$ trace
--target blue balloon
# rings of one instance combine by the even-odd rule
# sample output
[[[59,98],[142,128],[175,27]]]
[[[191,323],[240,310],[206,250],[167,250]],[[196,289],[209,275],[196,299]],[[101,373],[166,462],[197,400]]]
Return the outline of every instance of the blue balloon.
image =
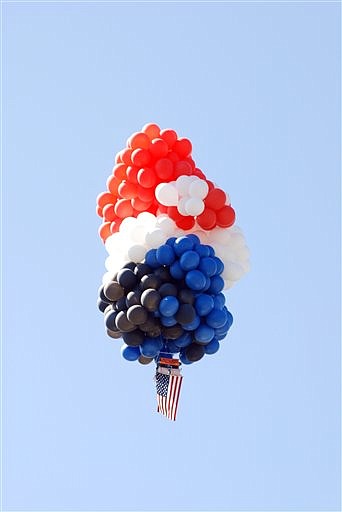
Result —
[[[179,302],[177,298],[174,296],[168,295],[161,300],[159,304],[159,311],[162,316],[169,317],[175,315],[178,310],[179,306]]]
[[[192,240],[194,244],[200,244],[200,240],[198,236],[194,234],[188,234],[187,237],[191,240]]]
[[[207,245],[199,244],[195,244],[193,249],[198,253],[200,257],[209,257],[210,253],[209,249]]]
[[[191,322],[187,324],[182,324],[182,328],[187,331],[194,331],[200,325],[201,321],[199,316],[197,314],[195,318],[192,322]]]
[[[183,236],[176,239],[173,246],[175,252],[177,256],[181,256],[184,252],[192,249],[194,244],[190,237],[184,236]]]
[[[204,292],[208,291],[211,285],[211,281],[209,277],[208,276],[204,276],[206,277],[206,283],[202,291]]]
[[[222,335],[225,337],[230,328],[233,323],[233,317],[231,313],[225,308],[222,310],[225,312],[226,316],[226,320],[225,324],[221,327],[215,329],[215,331],[218,336]]]
[[[139,346],[127,346],[125,343],[121,348],[121,353],[122,357],[128,361],[135,361],[140,357],[141,353]]]
[[[156,258],[160,265],[171,265],[175,260],[175,254],[173,249],[170,245],[166,244],[165,244],[156,249]]]
[[[177,346],[174,340],[168,340],[167,345],[167,349],[168,349],[170,353],[178,353],[180,351],[180,347]]]
[[[171,246],[173,248],[174,243],[177,238],[175,237],[170,237],[166,242],[166,244]]]
[[[206,321],[207,325],[213,328],[218,329],[224,326],[227,320],[227,315],[226,311],[217,309],[213,309],[206,317]]]
[[[185,352],[181,351],[179,357],[179,358],[182,363],[182,364],[189,365],[193,363],[187,359],[189,358],[187,358]]]
[[[215,337],[220,341],[226,338],[227,334],[227,332],[223,334],[217,334],[216,329],[215,332]]]
[[[191,270],[196,269],[200,262],[200,258],[197,252],[196,251],[188,250],[190,251],[185,251],[181,256],[179,262],[180,260],[180,265],[183,270],[187,271]]]
[[[214,338],[215,332],[213,328],[205,324],[201,324],[195,331],[195,335],[194,333],[195,338],[199,343],[204,344],[208,343]]]
[[[206,278],[204,274],[200,271],[195,269],[196,270],[191,270],[186,274],[185,281],[188,287],[193,290],[198,291],[202,291],[204,288],[206,284]]]
[[[220,344],[217,338],[215,336],[208,344],[204,346],[205,353],[209,355],[216,353],[219,349],[220,348]]]
[[[177,280],[180,280],[184,278],[185,274],[180,264],[179,260],[176,260],[170,267],[170,273],[173,278]]]
[[[222,273],[224,269],[224,265],[221,259],[216,256],[215,255],[214,259],[217,265],[217,275],[221,274]]]
[[[161,316],[160,319],[161,324],[166,327],[170,327],[176,325],[177,323],[177,321],[174,316],[166,317],[168,316]]]
[[[150,249],[150,250],[146,252],[145,259],[145,263],[152,268],[156,268],[160,267],[160,263],[158,261],[156,257],[156,249]]]
[[[149,337],[145,337],[144,341],[143,342],[140,346],[141,354],[145,356],[146,357],[154,357],[158,355],[163,345],[163,343],[160,337],[153,338]]]
[[[213,257],[202,257],[199,264],[198,269],[202,271],[205,275],[209,277],[214,276],[217,272],[217,265]]]
[[[190,333],[188,332],[185,333],[180,336],[180,337],[175,340],[174,341],[177,346],[181,348],[184,347],[185,347],[192,343],[192,337]]]
[[[208,245],[205,247],[208,247],[209,255],[209,257],[213,257],[215,256],[215,252],[212,246]]]
[[[214,303],[214,307],[217,309],[223,309],[223,308],[225,305],[225,297],[223,293],[219,293],[218,295],[213,296]]]
[[[201,316],[205,316],[209,314],[214,308],[214,301],[213,297],[207,294],[203,293],[197,296],[195,300],[195,304],[194,304],[197,314]]]
[[[216,275],[210,278],[211,281],[210,286],[208,289],[208,292],[212,294],[217,294],[221,292],[223,290],[224,286],[224,281],[222,277],[218,275]]]

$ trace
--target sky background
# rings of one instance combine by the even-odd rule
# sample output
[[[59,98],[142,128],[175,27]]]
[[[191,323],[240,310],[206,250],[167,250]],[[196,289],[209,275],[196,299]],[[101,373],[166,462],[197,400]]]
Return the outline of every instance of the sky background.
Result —
[[[4,231],[3,428],[3,509],[10,511],[143,510],[340,511],[340,228],[339,224],[340,78],[340,6],[336,3],[233,3],[217,4],[11,3],[3,4],[3,83],[4,105],[3,134]],[[100,219],[95,215],[95,197],[103,190],[115,156],[130,134],[147,122],[155,122],[193,140],[193,157],[207,176],[228,192],[251,251],[252,270],[226,296],[235,322],[219,353],[183,369],[184,381],[176,424],[157,414],[152,365],[144,367],[121,359],[119,342],[105,336],[102,316],[96,308],[97,290],[103,274],[106,251],[97,234]]]

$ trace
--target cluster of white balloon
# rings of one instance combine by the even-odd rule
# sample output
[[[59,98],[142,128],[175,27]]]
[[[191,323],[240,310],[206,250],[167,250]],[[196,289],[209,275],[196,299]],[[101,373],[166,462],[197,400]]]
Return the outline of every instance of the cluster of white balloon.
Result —
[[[207,182],[195,176],[182,175],[175,181],[167,183],[161,183],[156,187],[155,196],[159,203],[166,206],[176,206],[180,214],[186,216],[196,216],[201,214],[205,210],[204,198],[207,196],[209,188]]]
[[[197,223],[191,230],[185,231],[177,227],[176,223],[166,214],[154,215],[148,212],[142,212],[136,217],[128,217],[122,221],[119,231],[108,237],[105,243],[108,254],[105,264],[107,271],[103,277],[103,283],[109,282],[112,278],[114,273],[118,272],[128,260],[137,263],[143,261],[148,250],[157,248],[166,242],[167,238],[182,236],[191,232],[197,235],[203,244],[207,244],[213,247],[217,256],[223,261],[225,267],[222,276],[225,283],[225,289],[231,288],[249,269],[249,251],[242,232],[239,227],[234,225],[229,228],[216,227],[209,231],[203,230]],[[194,179],[184,179],[194,177],[182,176],[172,183],[157,185],[156,194],[158,201],[174,201],[177,193],[177,208],[182,208],[179,204],[183,201],[187,211],[191,210],[195,202],[199,203],[206,196],[205,188],[206,182],[198,178]],[[188,213],[188,215],[197,215],[197,213]]]

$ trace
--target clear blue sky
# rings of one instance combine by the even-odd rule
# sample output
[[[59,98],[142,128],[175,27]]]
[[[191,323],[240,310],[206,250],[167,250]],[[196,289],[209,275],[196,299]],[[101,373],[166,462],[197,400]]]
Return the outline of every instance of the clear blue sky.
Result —
[[[4,4],[4,295],[3,396],[3,510],[47,511],[52,510],[259,510],[340,511],[340,420],[339,227],[340,7],[337,3],[115,4],[37,4],[26,2]],[[229,292],[227,300],[236,321],[219,353],[183,370],[184,381],[177,423],[172,423],[156,413],[153,367],[128,363],[120,357],[120,343],[105,337],[102,315],[96,309],[97,289],[103,273],[106,252],[97,235],[99,219],[95,214],[95,199],[111,170],[114,154],[121,149],[129,134],[151,120],[193,139],[194,157],[204,172],[229,193],[252,252],[252,271]]]

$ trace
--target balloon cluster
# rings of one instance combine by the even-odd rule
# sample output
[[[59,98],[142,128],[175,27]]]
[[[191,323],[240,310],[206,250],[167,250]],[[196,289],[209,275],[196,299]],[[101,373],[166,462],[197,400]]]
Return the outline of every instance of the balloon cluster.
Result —
[[[125,343],[122,349],[122,356],[129,361],[137,360],[144,364],[150,362],[162,352],[180,354],[180,360],[186,365],[199,360],[206,354],[214,354],[219,348],[219,341],[225,337],[233,321],[232,315],[225,306],[225,298],[223,294],[224,281],[221,275],[224,267],[223,262],[216,256],[212,247],[200,243],[200,239],[194,234],[176,238],[171,237],[157,249],[150,249],[146,254],[144,263],[129,262],[113,276],[111,280],[99,288],[98,308],[103,312],[108,335],[114,338],[122,337]]]
[[[149,212],[155,215],[165,213],[174,220],[178,228],[189,230],[195,226],[195,219],[201,228],[208,231],[216,226],[225,228],[230,227],[235,222],[235,213],[225,192],[214,185],[196,165],[191,155],[192,145],[187,138],[178,138],[176,131],[170,129],[162,130],[155,124],[149,124],[144,126],[141,132],[134,133],[127,141],[127,147],[117,154],[113,171],[107,181],[107,191],[100,194],[97,199],[97,212],[104,221],[98,232],[104,241],[112,234],[117,232],[123,219],[127,217],[137,217],[140,212]]]
[[[146,364],[159,357],[161,353],[178,354],[183,363],[188,364],[199,360],[206,354],[214,354],[219,348],[219,341],[225,337],[232,323],[232,316],[226,307],[222,291],[229,288],[249,270],[249,252],[240,228],[234,225],[235,215],[228,195],[205,176],[191,156],[192,146],[188,139],[179,137],[175,131],[170,129],[161,130],[156,124],[148,124],[128,139],[126,148],[117,154],[113,170],[107,181],[107,190],[97,197],[97,213],[103,220],[99,233],[107,250],[106,269],[99,292],[98,307],[103,312],[108,335],[114,338],[124,338],[122,354],[125,359]]]

